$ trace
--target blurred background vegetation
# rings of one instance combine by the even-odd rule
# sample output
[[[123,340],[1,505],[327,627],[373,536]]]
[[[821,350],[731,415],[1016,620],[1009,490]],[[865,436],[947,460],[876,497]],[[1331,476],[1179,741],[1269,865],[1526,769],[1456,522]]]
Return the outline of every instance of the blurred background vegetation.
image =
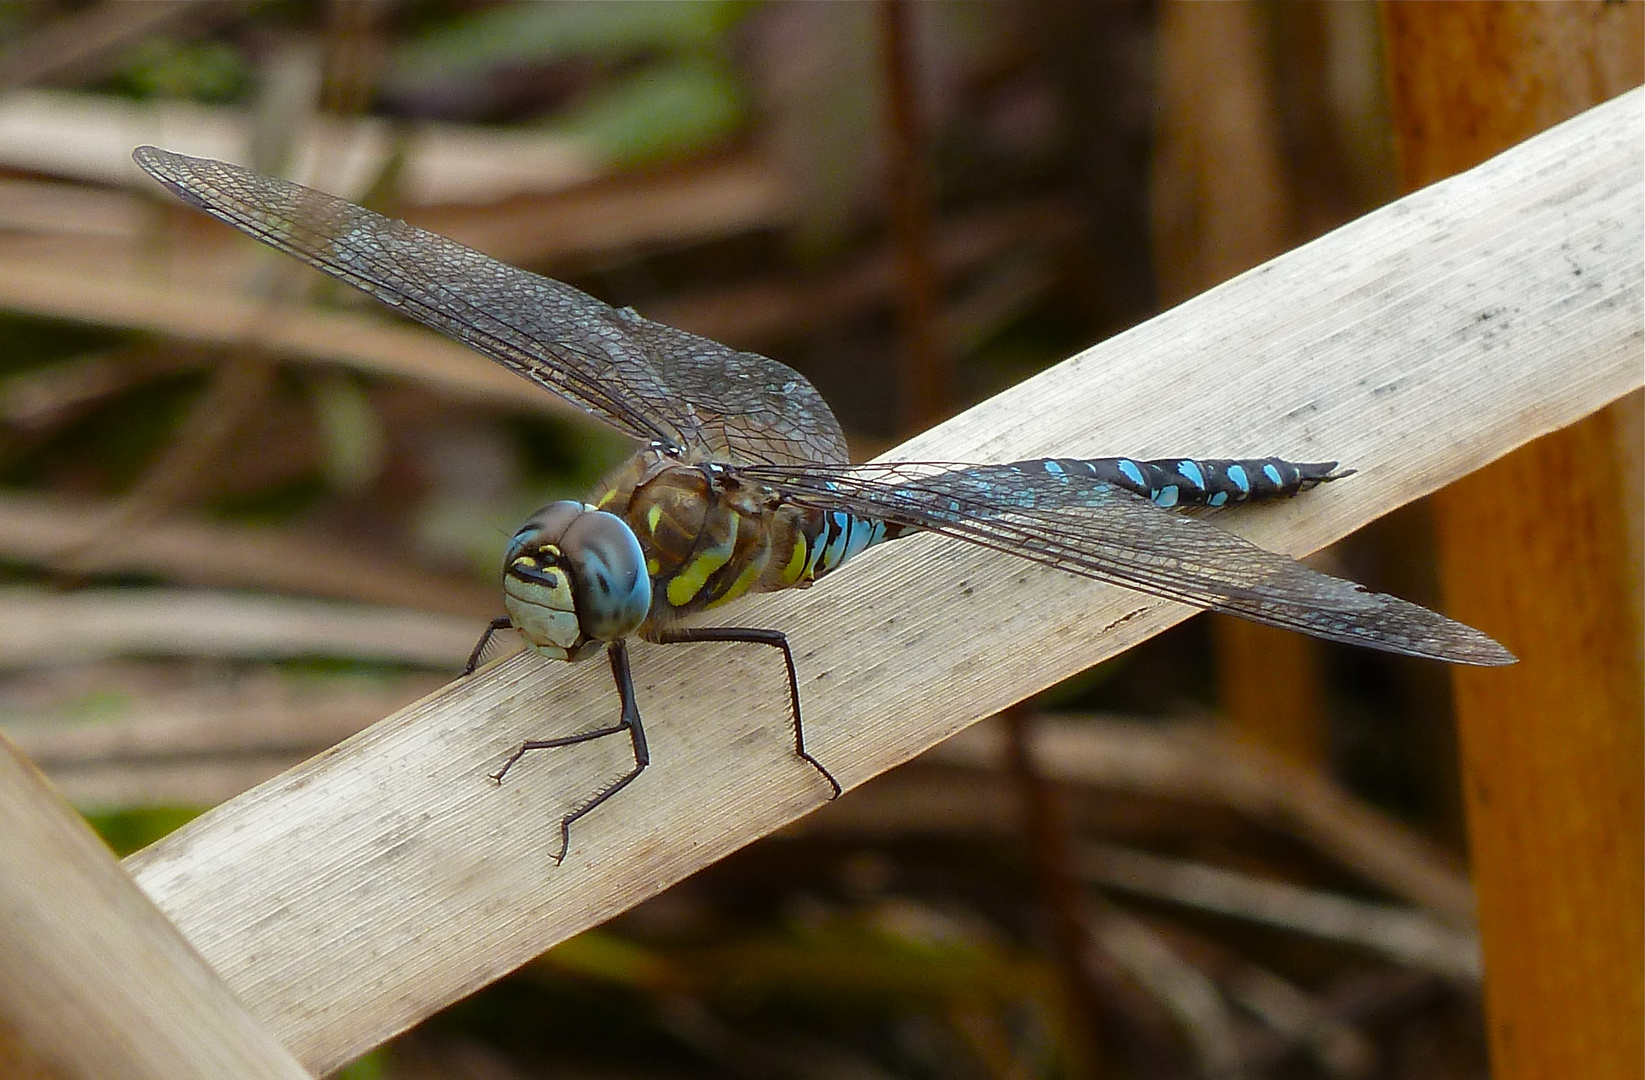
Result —
[[[1376,5],[1345,2],[506,3],[246,3],[0,3],[0,724],[124,852],[433,690],[454,674],[490,615],[505,538],[537,504],[583,493],[628,447],[536,390],[175,204],[128,163],[140,142],[240,162],[330,190],[693,331],[776,357],[806,373],[836,408],[859,458],[1393,197]],[[1471,1077],[1485,1069],[1446,680],[1437,667],[1199,618],[918,760],[529,965],[348,1068],[351,1077]],[[1341,574],[1437,605],[1420,507],[1395,515],[1322,557]],[[1170,447],[1109,446],[1107,452],[1260,457],[1294,447],[1202,445],[1188,430]],[[1063,765],[1042,774],[1034,746],[1051,747]]]

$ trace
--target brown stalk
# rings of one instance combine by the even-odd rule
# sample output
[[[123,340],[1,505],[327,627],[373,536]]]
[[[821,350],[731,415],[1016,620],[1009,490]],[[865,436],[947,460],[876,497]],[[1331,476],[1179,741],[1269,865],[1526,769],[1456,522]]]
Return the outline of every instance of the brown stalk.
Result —
[[[932,197],[926,135],[920,117],[914,82],[914,44],[912,38],[912,7],[904,0],[883,0],[881,7],[887,111],[885,134],[888,202],[898,266],[897,285],[904,362],[899,366],[898,403],[899,427],[909,431],[922,430],[948,414],[954,376],[940,340],[936,276],[931,253]]]

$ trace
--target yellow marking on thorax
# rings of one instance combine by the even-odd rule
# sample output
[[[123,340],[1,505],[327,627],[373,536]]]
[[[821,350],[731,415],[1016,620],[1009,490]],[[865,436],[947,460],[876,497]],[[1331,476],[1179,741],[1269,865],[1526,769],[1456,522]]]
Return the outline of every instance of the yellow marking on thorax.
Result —
[[[727,516],[728,525],[727,534],[723,541],[702,551],[677,573],[667,586],[666,595],[670,604],[675,607],[683,607],[691,601],[703,587],[710,576],[728,562],[734,552],[737,537],[738,515],[732,514]]]
[[[662,514],[662,507],[658,504],[653,504],[646,514],[646,519],[650,533],[655,534],[658,528]]]
[[[603,509],[618,495],[618,489],[612,488],[606,491],[595,501],[594,505],[596,509]]]

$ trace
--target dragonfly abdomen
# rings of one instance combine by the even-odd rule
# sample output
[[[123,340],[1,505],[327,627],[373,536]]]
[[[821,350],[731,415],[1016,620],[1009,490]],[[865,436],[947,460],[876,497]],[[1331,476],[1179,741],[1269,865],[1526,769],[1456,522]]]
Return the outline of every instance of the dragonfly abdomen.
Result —
[[[868,548],[901,536],[907,531],[901,526],[878,519],[841,511],[816,511],[814,519],[805,535],[808,558],[800,580],[814,580],[836,569],[847,561]]]
[[[1259,459],[1210,459],[1172,458],[1148,460],[1116,457],[1091,459],[1048,458],[1012,463],[1019,469],[1098,480],[1139,494],[1164,508],[1200,506],[1212,507],[1291,496],[1349,473],[1335,473],[1336,462],[1296,463],[1275,457]]]

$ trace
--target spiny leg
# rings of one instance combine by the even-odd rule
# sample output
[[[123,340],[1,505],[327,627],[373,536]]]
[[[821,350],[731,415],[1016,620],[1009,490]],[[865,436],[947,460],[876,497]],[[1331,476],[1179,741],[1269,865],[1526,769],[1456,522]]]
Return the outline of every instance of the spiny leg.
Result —
[[[735,642],[765,644],[778,648],[782,653],[785,661],[790,691],[796,754],[820,773],[832,787],[830,799],[838,798],[843,789],[833,775],[815,758],[805,748],[796,665],[786,636],[780,631],[761,628],[725,627],[689,627],[661,631],[652,638],[655,642],[665,644],[715,642]]]
[[[462,672],[461,677],[466,677],[472,674],[477,669],[482,653],[497,632],[512,627],[512,620],[507,616],[500,616],[492,620],[487,626],[473,650]]]
[[[632,782],[649,764],[649,751],[638,710],[625,643],[617,640],[608,647],[608,654],[621,703],[621,718],[617,725],[554,739],[525,741],[491,778],[499,783],[516,762],[528,752],[580,744],[625,731],[630,733],[635,762],[633,769],[580,806],[567,813],[560,822],[561,848],[553,857],[556,865],[561,865],[569,849],[569,827]]]

